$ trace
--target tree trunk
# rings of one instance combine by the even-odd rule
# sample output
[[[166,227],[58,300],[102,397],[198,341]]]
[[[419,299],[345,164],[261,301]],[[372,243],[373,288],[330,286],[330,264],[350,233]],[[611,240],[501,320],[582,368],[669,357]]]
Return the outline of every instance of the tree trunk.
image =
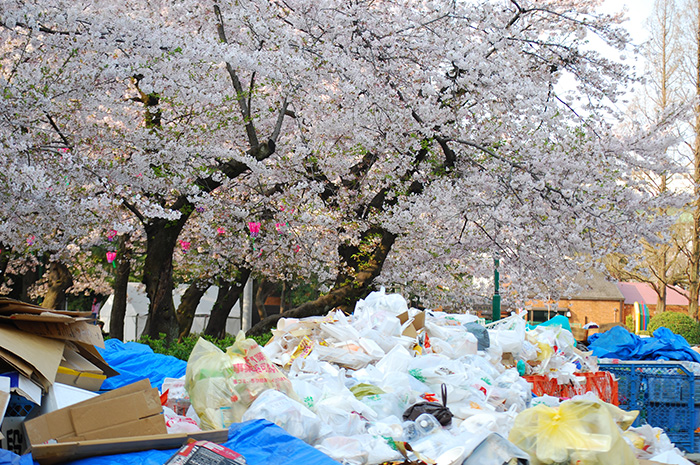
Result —
[[[371,291],[374,280],[381,272],[384,263],[396,238],[394,234],[384,230],[371,230],[362,235],[367,238],[380,233],[380,240],[370,254],[362,253],[365,259],[359,262],[360,253],[359,248],[352,246],[341,246],[339,250],[346,263],[355,271],[353,275],[342,274],[338,276],[334,289],[327,294],[313,301],[305,303],[282,314],[269,316],[258,323],[248,331],[247,335],[260,335],[275,325],[280,318],[300,318],[323,315],[335,308],[339,308],[347,313],[354,311],[355,302],[366,297]]]
[[[179,331],[179,338],[181,339],[188,336],[190,332],[195,315],[196,309],[199,304],[201,299],[208,289],[209,285],[202,281],[194,281],[186,290],[178,307],[176,313]]]
[[[147,235],[146,246],[146,256],[144,264],[143,279],[149,301],[149,315],[143,334],[155,339],[159,339],[161,334],[165,334],[165,339],[168,344],[178,337],[178,324],[173,301],[173,252],[179,235],[190,214],[183,213],[177,221],[170,221],[163,219],[153,219],[148,221],[145,226],[145,231]]]
[[[115,338],[120,340],[124,340],[124,321],[126,312],[128,284],[131,270],[130,255],[127,245],[128,236],[120,236],[118,243],[118,254],[115,260],[117,264],[113,291],[114,297],[110,318],[109,334],[111,338]]]
[[[72,276],[67,266],[60,262],[55,261],[50,263],[48,274],[48,283],[49,287],[41,306],[48,309],[58,309],[65,306],[66,294],[66,290],[73,285],[73,281]]]
[[[251,273],[250,269],[241,269],[240,275],[235,283],[222,283],[219,288],[219,293],[215,304],[212,309],[208,323],[205,329],[204,334],[220,338],[224,337],[226,333],[226,323],[231,310],[237,301],[239,301],[246,283]]]
[[[695,119],[695,123],[694,127],[695,137],[693,144],[694,170],[693,174],[694,190],[694,199],[692,203],[693,226],[692,237],[692,248],[689,260],[690,273],[689,274],[689,314],[700,322],[700,316],[698,313],[698,299],[700,295],[700,104],[696,103],[694,107]],[[696,23],[694,59],[695,98],[700,97],[700,22]],[[700,18],[700,1],[696,1],[696,18]]]
[[[658,298],[656,308],[656,314],[662,313],[666,311],[666,307],[667,287],[665,282],[659,282],[658,286],[657,296]]]
[[[10,249],[6,247],[2,244],[0,244],[0,286],[5,282],[5,275],[10,259]]]
[[[254,304],[259,316],[261,321],[265,319],[268,315],[265,307],[265,303],[268,297],[274,293],[277,287],[277,284],[268,280],[264,278],[258,282],[257,289],[255,295]]]

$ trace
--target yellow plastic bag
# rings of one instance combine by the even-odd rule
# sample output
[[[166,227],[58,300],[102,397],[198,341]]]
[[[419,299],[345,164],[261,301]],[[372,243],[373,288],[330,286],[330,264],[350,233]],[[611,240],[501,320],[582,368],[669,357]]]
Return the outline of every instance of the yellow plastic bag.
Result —
[[[234,344],[224,352],[210,342],[200,338],[192,351],[187,364],[185,387],[189,394],[191,403],[201,421],[200,427],[204,430],[228,428],[232,423],[241,421],[241,417],[256,398],[267,389],[275,389],[286,394],[294,400],[298,399],[288,378],[272,363],[268,359],[254,340],[245,338],[244,332],[239,332]]]
[[[639,464],[629,445],[625,441],[617,422],[621,419],[621,424],[627,424],[629,417],[622,419],[616,409],[601,401],[585,400],[572,400],[563,402],[559,407],[551,407],[541,404],[521,412],[516,418],[508,439],[522,449],[531,455],[531,465],[567,464],[586,465]]]

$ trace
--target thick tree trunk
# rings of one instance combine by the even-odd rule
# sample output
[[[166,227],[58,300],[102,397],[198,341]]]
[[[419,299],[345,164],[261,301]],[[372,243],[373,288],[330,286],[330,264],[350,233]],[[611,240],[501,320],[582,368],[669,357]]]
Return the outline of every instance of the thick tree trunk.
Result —
[[[204,334],[220,338],[225,336],[226,332],[226,323],[231,310],[235,304],[240,298],[246,283],[251,273],[250,269],[241,269],[239,277],[235,283],[222,283],[219,287],[219,293],[215,304],[212,309],[208,323],[205,329]]]
[[[657,314],[662,313],[666,311],[666,304],[667,288],[665,282],[659,282],[658,285],[657,298],[658,298],[657,302],[656,309]]]
[[[127,247],[128,236],[120,236],[118,244],[118,248],[116,261],[116,273],[113,290],[114,294],[114,298],[110,318],[109,334],[111,338],[122,340],[124,339],[124,322],[126,311],[128,286],[131,269],[130,254]]]
[[[273,282],[263,278],[258,282],[254,300],[254,304],[259,316],[261,321],[265,319],[268,315],[265,307],[265,303],[268,297],[274,293],[277,287],[277,284]]]
[[[275,325],[280,318],[300,318],[323,315],[335,308],[339,308],[347,313],[354,311],[355,302],[366,297],[371,291],[374,280],[379,274],[397,236],[384,230],[374,230],[368,232],[363,236],[366,238],[380,233],[380,239],[371,253],[363,252],[364,260],[359,262],[359,250],[353,246],[341,246],[340,251],[341,256],[355,271],[353,276],[343,274],[338,276],[334,289],[327,294],[313,301],[305,303],[282,314],[269,316],[262,320],[248,331],[247,335],[260,335]]]
[[[147,235],[146,246],[146,255],[143,273],[143,282],[146,286],[146,292],[149,299],[149,315],[143,334],[155,339],[159,339],[161,334],[165,334],[166,342],[170,343],[178,337],[178,324],[172,295],[173,291],[173,253],[178,236],[190,214],[183,213],[178,221],[170,221],[163,219],[152,219],[144,226]]]
[[[195,281],[186,290],[178,307],[176,313],[179,331],[179,338],[181,339],[188,336],[190,332],[195,315],[196,309],[200,302],[203,296],[209,288],[209,284],[201,281]]]
[[[10,250],[2,244],[0,244],[0,286],[5,282],[5,275],[10,259]]]
[[[67,266],[60,262],[54,261],[49,265],[48,278],[48,283],[49,287],[41,306],[48,309],[59,309],[65,306],[66,294],[66,290],[73,285],[73,281],[72,276]]]
[[[694,193],[694,199],[692,203],[693,226],[692,237],[692,248],[689,260],[690,273],[689,274],[689,314],[700,322],[700,316],[698,313],[698,299],[700,295],[700,104],[694,105],[695,121],[694,128],[695,136],[693,144],[694,172],[693,171]],[[695,83],[695,97],[700,99],[700,22],[696,24],[695,37],[695,62],[694,75]],[[695,13],[696,17],[700,18],[700,1],[697,1],[695,5],[696,9]]]

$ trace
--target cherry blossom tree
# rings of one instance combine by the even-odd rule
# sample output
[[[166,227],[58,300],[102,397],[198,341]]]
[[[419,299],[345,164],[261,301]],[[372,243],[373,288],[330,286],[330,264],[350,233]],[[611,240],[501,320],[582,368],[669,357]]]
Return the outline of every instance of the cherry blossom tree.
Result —
[[[329,0],[222,2],[23,2],[4,0],[0,5],[3,104],[0,137],[3,180],[11,199],[29,198],[28,207],[50,222],[48,211],[59,211],[65,237],[79,237],[88,215],[98,215],[101,208],[126,208],[145,236],[144,281],[150,301],[147,335],[175,337],[178,329],[172,298],[174,253],[190,231],[205,231],[226,215],[227,241],[245,243],[233,261],[239,267],[268,275],[313,273],[330,286],[327,294],[288,313],[293,316],[315,314],[337,306],[349,308],[378,282],[405,285],[425,293],[447,278],[463,297],[477,291],[491,271],[490,256],[500,253],[513,290],[521,293],[602,252],[637,243],[635,234],[653,235],[652,225],[639,228],[645,212],[668,199],[651,197],[631,171],[666,169],[653,129],[622,138],[613,132],[613,105],[627,70],[583,46],[589,32],[622,50],[627,36],[614,25],[621,18],[596,15],[594,1],[381,1],[348,3]],[[8,224],[1,241],[20,245],[32,229],[22,227],[16,200],[2,214]],[[564,75],[580,85],[567,94],[557,89]],[[264,226],[252,244],[248,223]],[[201,253],[222,257],[210,242]],[[214,217],[202,224],[197,208]],[[277,223],[284,225],[285,235],[271,228]],[[262,322],[255,332],[274,322],[274,318]]]

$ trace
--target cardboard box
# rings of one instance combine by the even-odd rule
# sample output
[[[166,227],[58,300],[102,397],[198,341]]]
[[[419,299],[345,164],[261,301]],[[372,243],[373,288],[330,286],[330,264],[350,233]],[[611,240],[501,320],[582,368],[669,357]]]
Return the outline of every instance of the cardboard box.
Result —
[[[106,377],[102,369],[97,366],[74,350],[68,345],[66,345],[61,364],[58,368],[55,381],[61,383],[92,391],[98,391]]]
[[[207,441],[202,440],[198,441],[191,441],[179,449],[164,465],[246,465],[245,458],[236,452],[223,446]]]
[[[191,439],[218,442],[225,442],[228,438],[228,429],[216,430],[192,433],[166,434],[142,437],[101,440],[78,441],[47,445],[33,446],[31,450],[33,459],[42,465],[53,465],[90,457],[135,452],[154,449],[162,450],[175,449],[187,443]]]
[[[64,341],[46,338],[22,331],[10,325],[0,324],[0,359],[28,378],[40,384],[45,392],[54,381],[57,371],[62,359],[65,343]]]
[[[155,435],[167,433],[157,388],[151,388],[149,380],[143,380],[104,394],[43,415],[25,422],[28,439],[32,449],[43,444],[81,441]]]
[[[425,318],[425,311],[420,311],[414,317],[410,317],[408,312],[404,312],[397,316],[402,326],[402,335],[413,338],[417,337],[419,331],[424,328]]]

